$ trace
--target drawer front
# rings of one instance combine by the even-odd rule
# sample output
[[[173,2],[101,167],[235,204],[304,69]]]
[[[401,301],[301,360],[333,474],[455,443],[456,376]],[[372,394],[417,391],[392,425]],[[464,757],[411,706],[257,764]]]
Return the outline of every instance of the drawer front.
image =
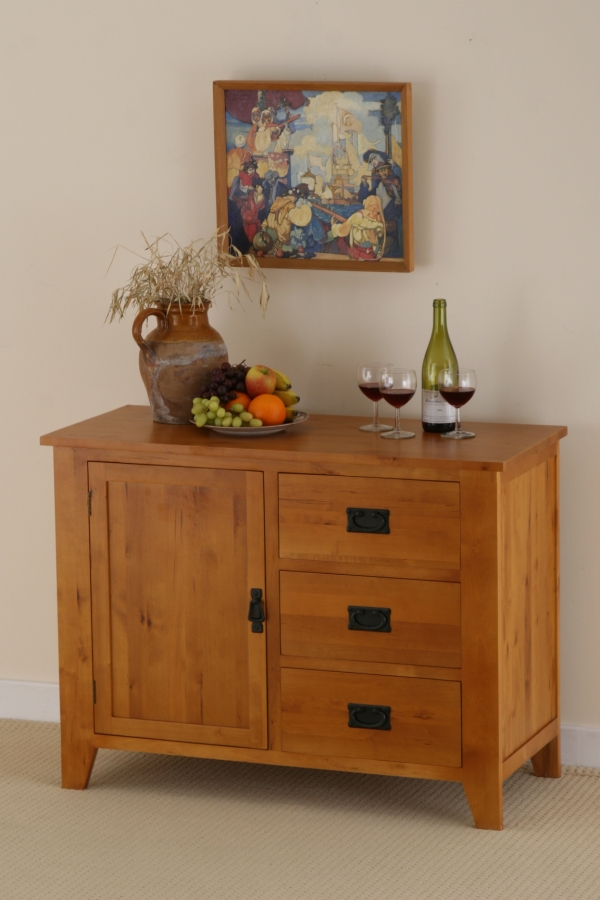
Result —
[[[319,658],[452,667],[461,667],[460,605],[460,584],[390,578],[290,572],[280,572],[281,650],[283,655]]]
[[[281,672],[282,684],[282,746],[284,751],[456,767],[461,767],[461,699],[459,682],[428,679],[354,674],[283,668]]]
[[[422,567],[459,569],[460,565],[460,500],[458,483],[359,477],[279,474],[280,558],[324,560],[391,565],[405,564]],[[352,522],[368,531],[347,530]],[[379,524],[382,531],[372,533]],[[360,510],[374,510],[363,515]]]

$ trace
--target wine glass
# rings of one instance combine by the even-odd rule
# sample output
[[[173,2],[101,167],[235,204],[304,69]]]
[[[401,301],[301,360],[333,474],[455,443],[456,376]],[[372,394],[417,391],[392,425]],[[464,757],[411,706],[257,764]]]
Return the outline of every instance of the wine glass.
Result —
[[[369,399],[373,401],[374,405],[373,422],[368,425],[360,426],[358,430],[369,432],[378,432],[391,431],[391,426],[380,423],[378,416],[378,403],[381,398],[381,394],[379,388],[379,373],[381,369],[392,365],[393,364],[377,362],[377,363],[366,364],[359,366],[357,375],[358,385],[362,393]]]
[[[476,374],[474,370],[460,367],[440,370],[439,376],[438,387],[441,395],[445,401],[456,409],[456,422],[454,431],[443,433],[441,438],[458,439],[475,438],[475,433],[463,430],[461,426],[460,410],[474,395],[476,387]]]
[[[400,426],[400,408],[406,404],[414,395],[417,383],[415,370],[393,367],[386,367],[380,370],[379,381],[379,386],[382,397],[395,408],[395,426],[393,430],[381,435],[382,438],[397,439],[404,439],[416,437],[414,433],[402,430]]]

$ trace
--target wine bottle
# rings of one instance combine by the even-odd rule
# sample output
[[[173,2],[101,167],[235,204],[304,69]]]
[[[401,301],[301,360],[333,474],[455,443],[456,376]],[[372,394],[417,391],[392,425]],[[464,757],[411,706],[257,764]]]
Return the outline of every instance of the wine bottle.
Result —
[[[454,430],[455,424],[455,409],[441,397],[438,385],[438,375],[442,369],[450,367],[458,368],[457,359],[448,334],[446,319],[446,299],[434,299],[433,304],[433,328],[431,337],[424,357],[422,371],[422,426],[425,432],[444,433]]]

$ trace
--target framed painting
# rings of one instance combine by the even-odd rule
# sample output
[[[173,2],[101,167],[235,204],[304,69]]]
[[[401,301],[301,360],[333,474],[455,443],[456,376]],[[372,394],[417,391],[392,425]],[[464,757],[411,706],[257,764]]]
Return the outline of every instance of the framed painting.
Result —
[[[350,83],[215,81],[214,104],[217,223],[229,248],[233,245],[242,253],[254,253],[264,267],[359,270],[409,272],[414,269],[413,252],[411,120],[411,85],[407,83]]]

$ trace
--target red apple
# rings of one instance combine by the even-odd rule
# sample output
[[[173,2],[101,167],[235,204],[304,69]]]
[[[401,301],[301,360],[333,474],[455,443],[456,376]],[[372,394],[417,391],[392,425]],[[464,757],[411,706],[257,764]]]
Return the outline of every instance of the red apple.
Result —
[[[246,375],[245,382],[247,394],[253,398],[261,394],[272,394],[275,390],[277,379],[276,373],[268,367],[263,365],[257,365],[250,368]]]

